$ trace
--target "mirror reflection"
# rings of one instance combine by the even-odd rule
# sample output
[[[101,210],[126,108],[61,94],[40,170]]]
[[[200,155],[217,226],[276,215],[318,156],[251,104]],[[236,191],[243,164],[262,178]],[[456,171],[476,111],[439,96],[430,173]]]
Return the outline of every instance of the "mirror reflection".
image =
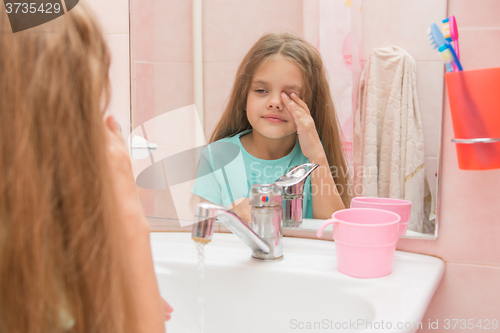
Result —
[[[276,113],[287,111],[288,115],[263,121],[272,128],[279,127],[283,123],[292,124],[290,110],[285,110],[286,103],[296,97],[294,104],[305,113],[319,113],[304,79],[300,63],[290,63],[299,67],[298,82],[293,83],[293,74],[287,81],[292,83],[275,82],[280,64],[268,62],[270,74],[257,80],[249,80],[247,90],[235,91],[240,65],[252,46],[265,34],[272,33],[297,35],[321,55],[332,101],[336,114],[336,122],[331,121],[340,131],[338,140],[317,136],[323,145],[338,147],[345,157],[345,166],[327,162],[334,176],[359,177],[352,165],[362,154],[361,149],[353,148],[354,136],[363,133],[355,128],[355,117],[363,109],[358,102],[362,75],[373,49],[395,45],[406,51],[416,62],[416,82],[414,86],[418,94],[424,148],[419,150],[423,154],[421,172],[429,185],[427,192],[413,194],[423,201],[432,198],[429,209],[436,216],[438,153],[441,113],[441,105],[436,103],[442,93],[442,63],[427,43],[426,34],[412,36],[399,31],[389,30],[384,15],[390,15],[384,5],[394,12],[398,6],[407,6],[408,17],[401,18],[402,27],[418,24],[425,32],[427,24],[446,15],[446,1],[424,1],[417,6],[415,0],[396,5],[390,1],[328,1],[316,0],[263,2],[260,7],[244,1],[203,1],[201,35],[197,35],[190,3],[167,6],[158,0],[141,1],[131,0],[131,8],[133,133],[131,143],[135,171],[145,212],[148,216],[156,218],[160,224],[169,221],[189,220],[188,214],[183,216],[188,207],[179,201],[180,196],[193,192],[194,181],[181,183],[178,179],[189,179],[188,174],[198,173],[200,169],[183,164],[180,155],[190,155],[193,160],[203,155],[203,148],[207,143],[230,137],[224,127],[217,127],[229,105],[238,105],[235,109],[251,123],[247,116],[249,99],[259,99],[258,94],[286,93],[274,100]],[[260,160],[279,160],[288,156],[298,144],[305,159],[296,163],[310,161],[292,128],[278,132],[287,138],[274,147],[265,142],[268,134],[235,125],[245,123],[235,121],[232,125],[232,135],[244,133],[237,142],[251,156]],[[408,235],[420,237],[435,234],[433,215],[429,214],[428,229],[423,231],[424,219],[415,222]],[[340,191],[344,184],[336,180],[339,207],[346,201],[340,195],[361,196],[379,196],[378,191],[359,191],[360,187],[351,187],[350,193]],[[221,195],[223,203],[234,208],[244,199],[227,191],[227,198]],[[380,195],[405,199],[403,190]],[[307,220],[302,225],[303,229],[316,228],[315,220]],[[246,177],[250,185],[258,179],[250,173]],[[327,122],[316,120],[315,132],[322,132],[317,128]],[[314,216],[311,208],[305,217],[326,218],[321,215]],[[279,177],[273,168],[273,181]],[[284,70],[285,74],[294,71],[292,67]],[[196,45],[202,45],[199,52],[195,54]],[[378,169],[376,174],[366,174],[379,179]],[[253,74],[264,67],[255,66]],[[286,57],[281,64],[288,64]],[[253,138],[256,133],[262,137]],[[407,165],[400,159],[399,164]]]

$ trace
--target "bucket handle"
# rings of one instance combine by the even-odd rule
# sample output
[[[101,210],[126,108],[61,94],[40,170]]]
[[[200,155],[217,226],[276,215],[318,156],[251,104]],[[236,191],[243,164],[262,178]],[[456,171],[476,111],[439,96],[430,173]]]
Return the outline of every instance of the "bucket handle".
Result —
[[[332,218],[329,219],[324,221],[318,229],[317,233],[317,237],[320,238],[323,234],[325,228],[330,224],[334,224],[340,222],[336,219]]]

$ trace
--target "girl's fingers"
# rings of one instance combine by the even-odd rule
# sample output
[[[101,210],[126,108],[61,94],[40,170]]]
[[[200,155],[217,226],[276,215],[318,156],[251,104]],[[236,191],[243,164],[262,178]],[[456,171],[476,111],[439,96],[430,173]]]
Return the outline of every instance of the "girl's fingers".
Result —
[[[110,115],[106,117],[105,122],[106,125],[109,130],[110,130],[116,135],[121,137],[120,129],[115,119],[112,115]]]
[[[310,111],[306,103],[301,99],[300,98],[297,94],[293,93],[290,96],[292,100],[300,106],[303,110],[310,115]]]
[[[171,314],[173,311],[173,309],[166,300],[161,297],[162,301],[163,309],[165,320],[166,321],[170,320],[171,318]]]
[[[292,114],[293,117],[295,117],[295,112],[298,111],[300,112],[301,107],[294,102],[285,92],[282,92],[282,99],[285,104],[289,110]]]
[[[289,110],[296,123],[299,124],[303,123],[305,121],[305,117],[310,116],[307,111],[304,111],[303,108],[292,100],[290,98],[286,93],[282,92],[282,97],[283,101]]]
[[[287,106],[293,115],[294,111],[298,111],[302,114],[310,116],[310,112],[308,108],[306,103],[304,102],[294,93],[291,94],[291,98],[284,92],[282,92],[282,97],[283,101]]]

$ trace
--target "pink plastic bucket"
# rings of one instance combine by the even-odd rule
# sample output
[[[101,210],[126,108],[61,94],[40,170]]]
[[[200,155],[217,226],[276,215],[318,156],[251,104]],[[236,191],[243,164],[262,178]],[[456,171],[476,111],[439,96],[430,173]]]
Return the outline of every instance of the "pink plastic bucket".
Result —
[[[363,197],[357,197],[352,199],[351,204],[351,208],[371,208],[387,210],[398,214],[401,218],[399,229],[399,235],[402,236],[406,235],[408,224],[410,219],[411,207],[411,201],[399,199],[389,198]]]
[[[392,272],[393,262],[396,244],[399,238],[398,232],[400,219],[398,214],[385,210],[366,208],[352,208],[338,211],[333,214],[331,219],[325,221],[318,230],[317,235],[320,238],[326,226],[333,223],[333,237],[335,240],[337,256],[337,267],[340,272],[353,277],[364,278],[372,278],[386,276]]]

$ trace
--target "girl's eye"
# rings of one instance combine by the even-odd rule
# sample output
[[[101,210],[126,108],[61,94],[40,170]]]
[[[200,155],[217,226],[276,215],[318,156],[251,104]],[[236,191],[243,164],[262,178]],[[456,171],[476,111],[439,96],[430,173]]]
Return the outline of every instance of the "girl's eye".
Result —
[[[259,93],[266,93],[266,91],[262,89],[256,89],[255,91]]]

